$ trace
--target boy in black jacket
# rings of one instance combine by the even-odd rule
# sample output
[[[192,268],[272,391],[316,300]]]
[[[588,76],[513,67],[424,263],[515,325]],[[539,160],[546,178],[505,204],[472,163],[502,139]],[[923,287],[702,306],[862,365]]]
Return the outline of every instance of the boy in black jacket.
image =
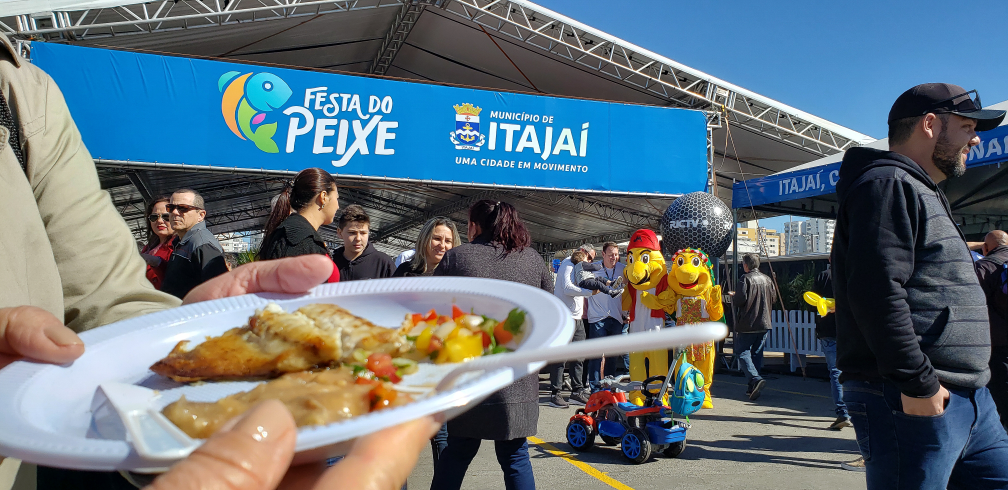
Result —
[[[338,236],[343,239],[344,245],[334,252],[333,260],[336,264],[339,271],[340,282],[391,277],[396,268],[393,259],[386,254],[377,250],[369,241],[370,218],[360,205],[351,205],[346,207],[339,219],[337,231]]]
[[[980,142],[974,131],[991,130],[1004,118],[1004,111],[982,110],[979,101],[959,86],[926,83],[908,90],[897,99],[889,113],[889,151],[853,147],[845,153],[838,183],[839,212],[832,254],[838,345],[837,366],[842,372],[844,399],[854,423],[858,443],[866,465],[868,490],[886,488],[1008,488],[1008,440],[986,386],[989,376],[990,339],[986,308],[966,241],[952,219],[950,207],[937,182],[964,174],[968,150]]]

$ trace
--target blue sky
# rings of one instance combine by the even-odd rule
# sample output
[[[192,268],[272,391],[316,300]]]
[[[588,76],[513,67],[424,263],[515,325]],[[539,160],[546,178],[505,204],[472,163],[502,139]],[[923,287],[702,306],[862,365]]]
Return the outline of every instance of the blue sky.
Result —
[[[545,7],[721,79],[876,138],[885,137],[887,112],[898,94],[919,83],[942,81],[978,90],[985,106],[1008,99],[1008,2],[1002,0],[976,1],[897,1],[893,0],[797,1],[722,0],[715,2],[686,2],[631,0],[532,0]]]
[[[984,106],[1008,99],[1008,1],[859,0],[831,1],[762,1],[722,0],[715,2],[684,2],[632,0],[532,0],[545,7],[698,70],[875,138],[886,137],[886,117],[893,101],[907,88],[926,82],[948,82],[979,91]],[[761,221],[761,225],[780,231],[786,216]]]

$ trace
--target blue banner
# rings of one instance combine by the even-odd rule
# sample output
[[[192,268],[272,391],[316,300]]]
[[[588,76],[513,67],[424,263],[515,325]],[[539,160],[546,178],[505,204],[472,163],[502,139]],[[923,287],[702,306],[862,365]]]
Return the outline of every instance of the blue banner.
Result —
[[[782,173],[735,183],[733,187],[733,208],[743,208],[835,193],[839,174],[841,155],[835,155],[838,161],[792,172]],[[967,169],[975,167],[1008,161],[1008,124],[989,131],[976,133],[981,139],[981,143],[971,149],[966,164]]]
[[[91,154],[100,159],[296,171],[308,167],[325,168],[338,175],[626,193],[682,194],[705,189],[706,175],[706,122],[700,111],[508,93],[446,86],[34,42],[31,60],[54,78],[63,93]]]
[[[989,131],[981,132],[977,133],[981,140],[980,144],[971,148],[966,164],[967,168],[1008,161],[1008,125],[1003,125]]]

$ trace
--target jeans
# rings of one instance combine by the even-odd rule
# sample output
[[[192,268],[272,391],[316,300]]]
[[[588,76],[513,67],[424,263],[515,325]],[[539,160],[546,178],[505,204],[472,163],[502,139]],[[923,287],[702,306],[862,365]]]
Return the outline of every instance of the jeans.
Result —
[[[447,444],[435,469],[431,486],[431,490],[448,490],[460,488],[469,465],[477,453],[482,441],[481,439],[454,437],[449,435]],[[526,437],[517,439],[494,441],[497,458],[504,473],[504,486],[506,490],[535,490],[535,481],[528,451],[528,443]]]
[[[839,381],[841,371],[836,367],[837,347],[835,338],[821,338],[820,342],[823,348],[830,378],[832,397],[836,407],[835,409],[837,417],[848,417],[848,411],[843,399],[843,388]]]
[[[432,450],[434,466],[437,466],[441,454],[447,445],[448,433],[446,424],[444,424],[433,437],[431,441]]]
[[[587,338],[590,339],[627,334],[627,326],[620,320],[611,317],[607,317],[597,322],[588,323]],[[605,375],[609,376],[617,374],[617,369],[621,369],[623,373],[629,371],[629,354],[625,354],[606,357]],[[592,392],[600,390],[599,382],[602,376],[602,358],[588,359],[588,382]]]
[[[739,367],[743,372],[750,385],[753,381],[763,379],[758,372],[762,367],[765,339],[768,331],[751,333],[743,332],[737,332],[735,336],[733,349],[739,362]]]
[[[1008,488],[1008,436],[999,421],[995,406],[987,389],[969,390],[949,389],[950,396],[943,414],[935,416],[914,416],[903,413],[900,391],[890,382],[846,381],[844,385],[844,397],[855,428],[856,439],[866,465],[867,489],[912,489],[916,490],[963,489],[976,490]]]
[[[563,363],[549,364],[545,369],[549,372],[552,395],[560,392],[562,388],[564,367],[566,366],[569,371],[572,390],[572,394],[583,391],[583,359],[579,360],[573,360]],[[585,340],[586,334],[584,324],[584,320],[579,319],[575,319],[575,329],[572,342]]]
[[[990,391],[993,400],[999,412],[1002,426],[1008,429],[1008,347],[1003,347],[997,346],[992,348],[991,357],[989,362],[989,366],[991,371],[991,378],[987,386]]]

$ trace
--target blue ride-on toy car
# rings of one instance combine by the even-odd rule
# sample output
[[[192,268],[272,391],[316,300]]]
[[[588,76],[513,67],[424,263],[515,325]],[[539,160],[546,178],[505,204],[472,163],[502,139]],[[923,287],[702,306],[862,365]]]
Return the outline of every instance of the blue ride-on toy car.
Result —
[[[608,445],[619,445],[624,456],[633,463],[639,464],[648,460],[657,451],[670,458],[676,457],[685,449],[687,428],[691,427],[687,421],[674,420],[674,415],[687,416],[698,410],[705,397],[703,377],[699,371],[682,359],[677,369],[670,369],[667,376],[653,376],[642,382],[622,382],[625,377],[615,380],[603,380],[603,390],[593,393],[584,408],[579,408],[571,418],[566,430],[567,441],[576,451],[589,451],[593,446],[597,435]],[[640,390],[645,396],[644,407],[627,402],[627,391]],[[657,394],[653,385],[663,381]]]

